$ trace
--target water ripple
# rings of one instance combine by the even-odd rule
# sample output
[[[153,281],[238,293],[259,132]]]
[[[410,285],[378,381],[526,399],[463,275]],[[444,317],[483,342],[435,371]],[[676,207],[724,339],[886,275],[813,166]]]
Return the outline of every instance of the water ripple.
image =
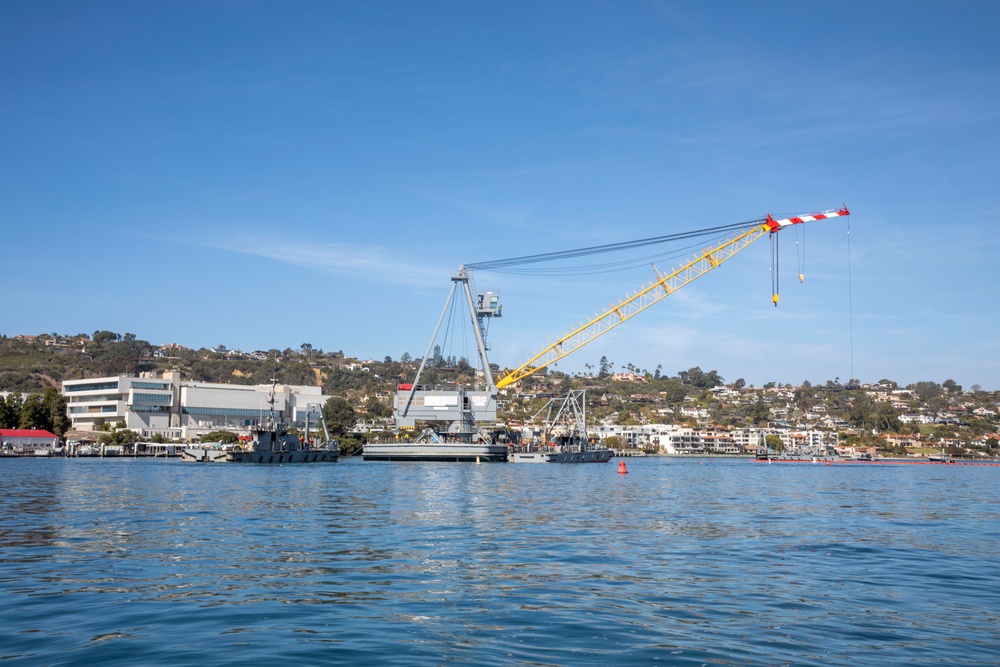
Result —
[[[671,461],[654,459],[630,461],[630,475],[620,477],[611,466],[376,464],[353,461],[321,466],[202,466],[170,461],[3,461],[0,467],[0,593],[2,659],[11,664],[87,665],[180,664],[362,664],[590,665],[617,664],[996,664],[1000,610],[1000,538],[995,469],[763,466],[743,461]]]

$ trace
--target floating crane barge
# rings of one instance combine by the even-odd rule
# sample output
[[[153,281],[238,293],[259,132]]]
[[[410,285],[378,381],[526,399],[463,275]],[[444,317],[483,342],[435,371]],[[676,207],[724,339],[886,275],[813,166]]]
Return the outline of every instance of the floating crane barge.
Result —
[[[464,265],[451,277],[452,288],[413,383],[399,384],[395,395],[394,414],[398,434],[393,442],[375,442],[364,445],[363,458],[367,461],[507,461],[509,452],[524,451],[517,440],[503,430],[486,426],[496,422],[498,389],[511,385],[556,362],[713,269],[763,236],[773,237],[782,229],[807,222],[850,215],[846,206],[841,209],[794,217],[775,219],[769,214],[757,220],[695,231],[580,249]],[[495,382],[487,354],[488,322],[503,315],[498,293],[493,292],[477,293],[472,282],[472,271],[531,264],[719,234],[729,234],[666,275],[656,270],[656,279],[551,343],[520,366],[506,372]],[[420,379],[449,308],[459,288],[471,318],[483,382],[477,387],[420,385]],[[418,422],[427,426],[417,435],[413,435]],[[776,282],[772,301],[777,305],[778,297]]]
[[[452,288],[413,383],[399,384],[395,395],[394,418],[400,434],[394,442],[367,443],[363,449],[363,459],[367,461],[506,461],[509,441],[505,431],[479,426],[495,422],[497,410],[497,387],[493,379],[487,355],[487,321],[503,315],[498,293],[489,292],[478,294],[474,302],[470,271],[463,265],[452,278]],[[478,355],[485,382],[478,387],[447,385],[419,385],[420,380],[445,316],[458,288],[472,317]],[[417,437],[411,437],[418,421],[437,426],[423,429]]]

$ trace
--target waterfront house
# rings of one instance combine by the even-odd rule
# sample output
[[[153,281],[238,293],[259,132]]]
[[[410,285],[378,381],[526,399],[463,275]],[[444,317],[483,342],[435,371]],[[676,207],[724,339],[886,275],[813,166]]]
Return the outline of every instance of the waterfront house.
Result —
[[[59,437],[47,430],[31,429],[0,429],[0,446],[3,452],[37,452],[56,449],[59,443]]]

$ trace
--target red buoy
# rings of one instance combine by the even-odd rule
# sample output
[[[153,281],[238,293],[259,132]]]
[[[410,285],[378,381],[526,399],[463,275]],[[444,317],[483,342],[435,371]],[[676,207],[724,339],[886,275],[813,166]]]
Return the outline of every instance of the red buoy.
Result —
[[[627,469],[626,464],[622,459],[619,464],[618,471],[619,474],[626,474],[628,473]]]

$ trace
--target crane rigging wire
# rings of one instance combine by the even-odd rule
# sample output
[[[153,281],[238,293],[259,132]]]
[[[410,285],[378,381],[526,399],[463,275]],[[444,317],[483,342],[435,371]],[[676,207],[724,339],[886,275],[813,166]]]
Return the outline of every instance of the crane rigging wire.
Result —
[[[452,331],[453,333],[456,313],[459,309],[455,304],[460,303],[460,298],[457,292],[453,292],[448,310],[447,320],[442,339],[443,345],[440,346],[440,350],[443,352],[442,356],[447,357],[452,350],[453,344]],[[441,360],[435,359],[436,362]]]
[[[506,371],[496,384],[497,388],[509,386],[545,368],[555,365],[559,360],[624,322],[720,265],[762,236],[767,235],[771,241],[772,299],[776,307],[779,299],[778,286],[779,257],[777,232],[786,227],[813,221],[851,215],[845,204],[841,209],[776,219],[769,213],[765,218],[754,221],[620,243],[601,245],[560,252],[546,253],[464,265],[459,269],[463,276],[471,269],[509,272],[514,267],[637,248],[655,244],[701,237],[730,230],[735,231],[718,243],[701,249],[694,258],[686,261],[666,275],[653,264],[657,278],[625,298],[618,301],[566,333],[532,356],[519,367]],[[634,259],[596,265],[608,271],[636,263]],[[539,269],[521,269],[520,272],[538,275]],[[556,268],[564,272],[569,269]]]
[[[695,244],[690,244],[669,252],[656,253],[618,261],[561,267],[536,268],[528,267],[487,269],[491,272],[510,275],[545,276],[565,276],[588,275],[599,273],[607,273],[632,269],[640,266],[645,267],[651,262],[670,260],[683,257],[707,244],[713,244],[723,239],[727,235],[719,235]]]
[[[507,267],[566,259],[635,248],[710,235],[765,223],[765,219],[761,218],[749,221],[685,232],[623,242],[600,245],[568,250],[466,264],[466,268],[472,270],[495,270]]]
[[[439,358],[435,354],[432,358],[435,366],[439,371],[443,368],[448,369],[452,360],[459,362],[463,360],[479,370],[483,370],[475,364],[476,357],[470,354],[470,337],[474,337],[474,333],[470,332],[468,320],[460,314],[467,309],[465,301],[459,291],[453,291],[449,301],[446,305],[442,321],[444,328],[440,335],[436,340],[440,340],[436,350],[441,353]]]
[[[851,237],[850,220],[848,216],[847,225],[847,247],[848,281],[849,326],[850,344],[850,352],[851,380],[855,379],[854,358],[853,331],[853,285],[851,269],[851,245],[850,241]]]

